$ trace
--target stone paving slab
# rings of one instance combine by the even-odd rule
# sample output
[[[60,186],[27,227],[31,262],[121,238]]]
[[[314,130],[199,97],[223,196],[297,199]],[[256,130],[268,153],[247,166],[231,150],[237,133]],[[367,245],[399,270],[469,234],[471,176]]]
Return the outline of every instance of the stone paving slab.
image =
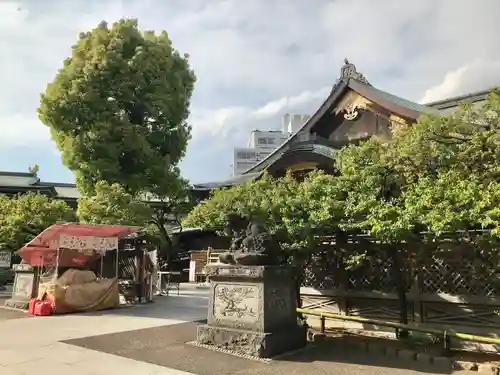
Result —
[[[2,321],[14,319],[19,319],[28,318],[31,316],[26,313],[25,312],[7,308],[3,307],[0,307],[0,321]],[[2,302],[0,299],[0,303]]]
[[[429,365],[411,361],[406,362],[399,360],[362,353],[355,349],[341,344],[319,343],[311,344],[305,349],[289,355],[282,356],[268,364],[250,360],[186,344],[196,338],[196,322],[104,335],[64,341],[65,343],[85,348],[146,362],[165,367],[200,375],[273,375],[277,374],[296,375],[307,375],[338,374],[353,375],[370,373],[370,375],[400,375],[421,372],[433,374],[439,371]],[[448,373],[451,371],[444,371],[440,374]]]
[[[42,373],[73,375],[193,375],[153,364],[66,344],[58,341],[107,334],[181,323],[203,318],[206,314],[206,296],[186,290],[181,292],[181,296],[157,298],[156,303],[115,310],[110,310],[91,313],[62,315],[45,317],[33,317],[16,310],[0,309],[0,314],[12,316],[15,318],[4,320],[0,319],[0,375],[33,375]]]
[[[196,338],[196,322],[173,325],[113,334],[96,336],[64,341],[64,343],[79,346],[83,348],[95,350],[129,358],[200,375],[211,374],[218,375],[231,374],[235,368],[246,368],[259,367],[260,363],[196,347],[186,345],[186,343],[193,340],[193,334]]]

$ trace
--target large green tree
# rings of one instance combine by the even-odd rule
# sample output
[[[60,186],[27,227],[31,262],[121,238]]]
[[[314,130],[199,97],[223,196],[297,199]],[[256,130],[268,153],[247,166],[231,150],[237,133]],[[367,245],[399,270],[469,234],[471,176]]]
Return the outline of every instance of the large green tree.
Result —
[[[58,222],[66,222],[75,220],[74,212],[64,201],[51,199],[43,195],[37,194],[29,193],[13,197],[9,197],[4,195],[0,195],[0,248],[12,251],[17,251],[24,245],[45,229]]]
[[[184,221],[184,225],[220,229],[226,225],[226,218],[229,213],[236,213],[260,218],[280,242],[287,254],[302,260],[309,258],[310,252],[318,246],[319,236],[338,230],[340,223],[344,220],[343,207],[344,191],[335,176],[327,175],[320,171],[311,172],[301,183],[290,174],[283,178],[276,179],[266,174],[260,179],[226,189],[215,190],[209,199],[196,206],[189,214]]]
[[[389,141],[373,138],[359,145],[346,147],[339,152],[339,168],[346,193],[345,212],[348,219],[344,227],[348,230],[360,231],[375,237],[381,248],[392,261],[392,270],[401,303],[401,321],[406,322],[406,306],[405,295],[410,282],[403,275],[410,275],[402,259],[413,258],[413,268],[418,267],[418,262],[429,256],[429,244],[438,244],[444,232],[454,233],[453,239],[470,241],[470,237],[463,233],[477,229],[497,229],[499,224],[500,184],[498,163],[500,140],[499,124],[500,102],[498,92],[493,92],[484,107],[474,108],[468,104],[463,104],[457,112],[448,116],[423,117],[412,126],[400,126]],[[408,248],[411,243],[411,254],[405,253]],[[437,248],[432,251],[437,255]]]
[[[145,199],[150,201],[152,211],[152,215],[148,222],[148,230],[156,237],[158,246],[159,261],[163,264],[170,265],[170,261],[173,255],[179,250],[172,237],[172,230],[182,231],[183,228],[181,220],[195,205],[193,196],[190,194],[187,182],[180,177],[172,180],[169,186],[159,186],[151,193],[144,196]]]
[[[81,33],[78,41],[72,48],[72,53],[42,97],[39,112],[41,121],[50,128],[52,136],[61,152],[64,164],[76,173],[77,185],[83,196],[79,206],[79,213],[82,220],[97,223],[143,223],[152,227],[160,240],[162,252],[167,252],[171,247],[171,240],[165,227],[168,215],[182,207],[186,184],[181,178],[177,165],[185,153],[191,129],[187,121],[190,101],[196,77],[188,64],[188,57],[175,50],[167,33],[141,32],[136,20],[120,20],[110,27],[104,22],[90,32]],[[149,221],[144,219],[145,208],[138,202],[152,197],[156,200]]]
[[[151,208],[146,204],[136,199],[117,183],[110,185],[104,181],[100,181],[95,186],[95,191],[94,195],[87,197],[83,197],[79,200],[78,205],[77,215],[81,222],[93,224],[126,225],[145,226],[151,218],[152,214]]]
[[[180,175],[176,165],[184,155],[191,128],[187,122],[190,100],[196,78],[188,63],[188,57],[175,50],[167,33],[163,32],[157,35],[151,31],[141,32],[135,19],[118,20],[110,28],[105,21],[89,32],[81,33],[79,39],[72,48],[72,53],[42,96],[38,112],[42,122],[49,127],[53,138],[62,154],[62,160],[67,167],[76,173],[79,188],[86,194],[92,193],[97,182],[103,180],[110,184],[117,183],[133,194],[145,191],[152,191],[166,195],[169,185]]]
[[[443,234],[454,233],[454,240],[470,243],[473,237],[475,242],[471,248],[475,253],[476,259],[486,259],[493,255],[498,259],[498,241],[491,236],[499,233],[500,223],[500,118],[500,92],[493,91],[484,107],[475,108],[465,102],[456,113],[446,116],[424,116],[411,126],[394,123],[392,139],[373,138],[358,145],[347,146],[336,154],[336,164],[341,175],[334,177],[313,173],[301,183],[265,180],[214,193],[210,200],[197,207],[187,219],[204,226],[213,223],[222,224],[225,213],[231,210],[253,213],[260,212],[270,219],[275,232],[283,235],[284,242],[304,250],[317,245],[315,238],[328,231],[333,234],[337,230],[370,235],[375,241],[378,253],[368,253],[361,246],[347,254],[346,261],[352,263],[367,262],[376,263],[382,258],[392,260],[392,275],[401,303],[401,321],[406,322],[406,294],[410,279],[407,260],[411,259],[414,269],[431,254],[427,251],[432,248],[433,256],[446,249],[440,245]],[[487,229],[487,236],[467,235],[475,229]]]
[[[209,200],[203,202],[194,208],[184,220],[185,226],[196,226],[205,228],[222,229],[227,223],[227,215],[231,213],[255,217],[266,223],[269,230],[281,244],[287,261],[304,269],[310,262],[313,254],[321,245],[323,235],[339,231],[344,218],[343,205],[344,193],[343,188],[335,176],[327,175],[320,171],[316,171],[309,174],[302,182],[297,181],[290,173],[283,178],[275,179],[266,174],[260,180],[252,181],[227,189],[214,190]],[[300,288],[303,272],[295,285]],[[301,293],[297,289],[297,297]]]
[[[395,210],[393,218],[387,221],[388,227],[376,219],[363,228],[381,236],[383,232],[394,240],[404,240],[404,235],[410,234],[416,230],[427,230],[431,236],[438,236],[444,232],[453,232],[476,229],[496,229],[500,223],[497,212],[500,177],[498,162],[500,155],[500,91],[493,91],[484,106],[475,108],[469,104],[463,103],[460,109],[451,115],[438,117],[423,117],[414,125],[406,129],[387,143],[372,140],[356,149],[347,149],[342,151],[351,156],[356,153],[362,156],[369,147],[377,151],[380,157],[371,159],[369,168],[360,168],[358,175],[369,172],[371,177],[379,180],[372,185],[373,190],[384,189],[383,198],[377,204],[391,204]],[[379,206],[366,209],[365,200],[354,208],[359,212],[361,208],[365,209],[364,218],[370,218],[369,213],[376,215],[384,211]],[[360,159],[353,158],[350,165],[358,165]],[[360,185],[353,185],[350,189],[357,191]],[[350,175],[343,169],[343,176]]]
[[[77,215],[81,222],[95,224],[122,225],[142,226],[149,235],[149,239],[158,245],[160,260],[169,263],[171,257],[175,251],[175,246],[172,240],[170,229],[180,226],[180,218],[184,212],[188,210],[190,202],[183,193],[187,190],[181,189],[178,194],[173,194],[167,199],[157,197],[151,194],[141,195],[142,200],[129,193],[120,185],[116,183],[111,185],[104,181],[100,181],[94,186],[94,195],[79,198]]]
[[[465,102],[456,113],[447,116],[423,117],[414,125],[402,129],[390,140],[371,139],[357,146],[348,146],[339,152],[339,170],[347,193],[346,214],[349,219],[347,227],[369,233],[385,243],[398,243],[416,238],[417,233],[428,231],[431,236],[438,236],[444,232],[488,228],[497,228],[500,223],[496,209],[499,203],[500,168],[498,162],[500,158],[500,95],[498,91],[493,91],[484,107],[475,108]]]

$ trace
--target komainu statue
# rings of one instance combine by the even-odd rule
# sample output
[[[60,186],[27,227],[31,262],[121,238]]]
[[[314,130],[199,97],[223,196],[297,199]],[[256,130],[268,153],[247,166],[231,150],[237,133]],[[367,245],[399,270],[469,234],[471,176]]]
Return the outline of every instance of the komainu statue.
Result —
[[[232,237],[231,245],[229,251],[219,256],[219,262],[226,264],[237,264],[250,266],[253,265],[277,265],[281,264],[282,249],[279,244],[258,220],[245,218],[235,214],[230,214],[228,217],[228,225],[225,232]]]

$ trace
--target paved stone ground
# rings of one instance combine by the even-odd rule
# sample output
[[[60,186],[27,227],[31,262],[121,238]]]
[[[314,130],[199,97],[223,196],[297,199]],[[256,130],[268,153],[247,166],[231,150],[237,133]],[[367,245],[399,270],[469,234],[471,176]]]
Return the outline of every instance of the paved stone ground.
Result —
[[[0,308],[0,322],[2,321],[14,319],[19,319],[28,318],[31,316],[26,313],[21,311],[19,311],[6,308]],[[5,299],[1,300],[0,299],[0,304],[5,300]]]
[[[355,375],[368,372],[372,375],[386,374],[397,375],[408,374],[420,372],[435,373],[440,370],[432,365],[416,362],[406,362],[363,353],[363,358],[353,349],[344,345],[340,342],[328,342],[312,344],[305,349],[288,355],[283,356],[269,364],[250,360],[186,344],[196,338],[196,322],[187,323],[120,333],[70,340],[65,342],[81,347],[122,356],[139,361],[143,361],[200,375],[267,375],[284,374],[288,375],[337,374]],[[450,373],[447,369],[440,374]]]
[[[416,363],[405,364],[383,358],[375,358],[348,350],[343,345],[316,346],[268,364],[252,361],[184,344],[195,338],[195,323],[188,323],[206,318],[207,291],[183,285],[180,296],[161,297],[153,304],[95,313],[25,318],[25,314],[0,308],[0,375],[33,375],[46,372],[52,375],[130,375],[227,375],[231,374],[244,375],[320,375],[327,374],[364,375],[368,372],[372,375],[401,375],[416,374],[416,371],[431,373],[436,369],[415,368]],[[14,318],[2,318],[10,315]]]
[[[76,314],[45,317],[33,317],[16,319],[0,320],[0,375],[34,375],[47,372],[53,375],[132,375],[190,375],[185,373],[159,366],[122,357],[81,348],[59,342],[71,339],[175,324],[202,319],[206,316],[206,293],[184,288],[179,297],[175,296],[158,298],[156,303],[115,310],[84,314]],[[1,309],[0,315],[11,313],[11,310]],[[22,313],[16,316],[26,316]]]
[[[12,285],[7,285],[5,288],[5,290],[0,290],[0,305],[4,305],[3,304],[1,300],[10,298],[12,293]]]

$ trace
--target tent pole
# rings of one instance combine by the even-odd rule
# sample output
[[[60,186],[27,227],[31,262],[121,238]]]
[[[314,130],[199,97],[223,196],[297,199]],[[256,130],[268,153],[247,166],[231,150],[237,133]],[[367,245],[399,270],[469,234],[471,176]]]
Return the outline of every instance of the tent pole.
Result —
[[[103,278],[103,265],[104,257],[104,253],[101,253],[100,271],[100,278]]]
[[[54,274],[54,280],[57,280],[58,276],[59,261],[60,253],[60,248],[58,245],[57,249],[56,258],[56,268]]]
[[[44,273],[45,265],[45,261],[44,263],[45,257],[43,256],[42,255],[41,268],[39,272],[39,275],[38,282],[40,285],[41,277]]]
[[[119,250],[117,246],[116,253],[116,257],[115,272],[117,280],[119,279]]]

